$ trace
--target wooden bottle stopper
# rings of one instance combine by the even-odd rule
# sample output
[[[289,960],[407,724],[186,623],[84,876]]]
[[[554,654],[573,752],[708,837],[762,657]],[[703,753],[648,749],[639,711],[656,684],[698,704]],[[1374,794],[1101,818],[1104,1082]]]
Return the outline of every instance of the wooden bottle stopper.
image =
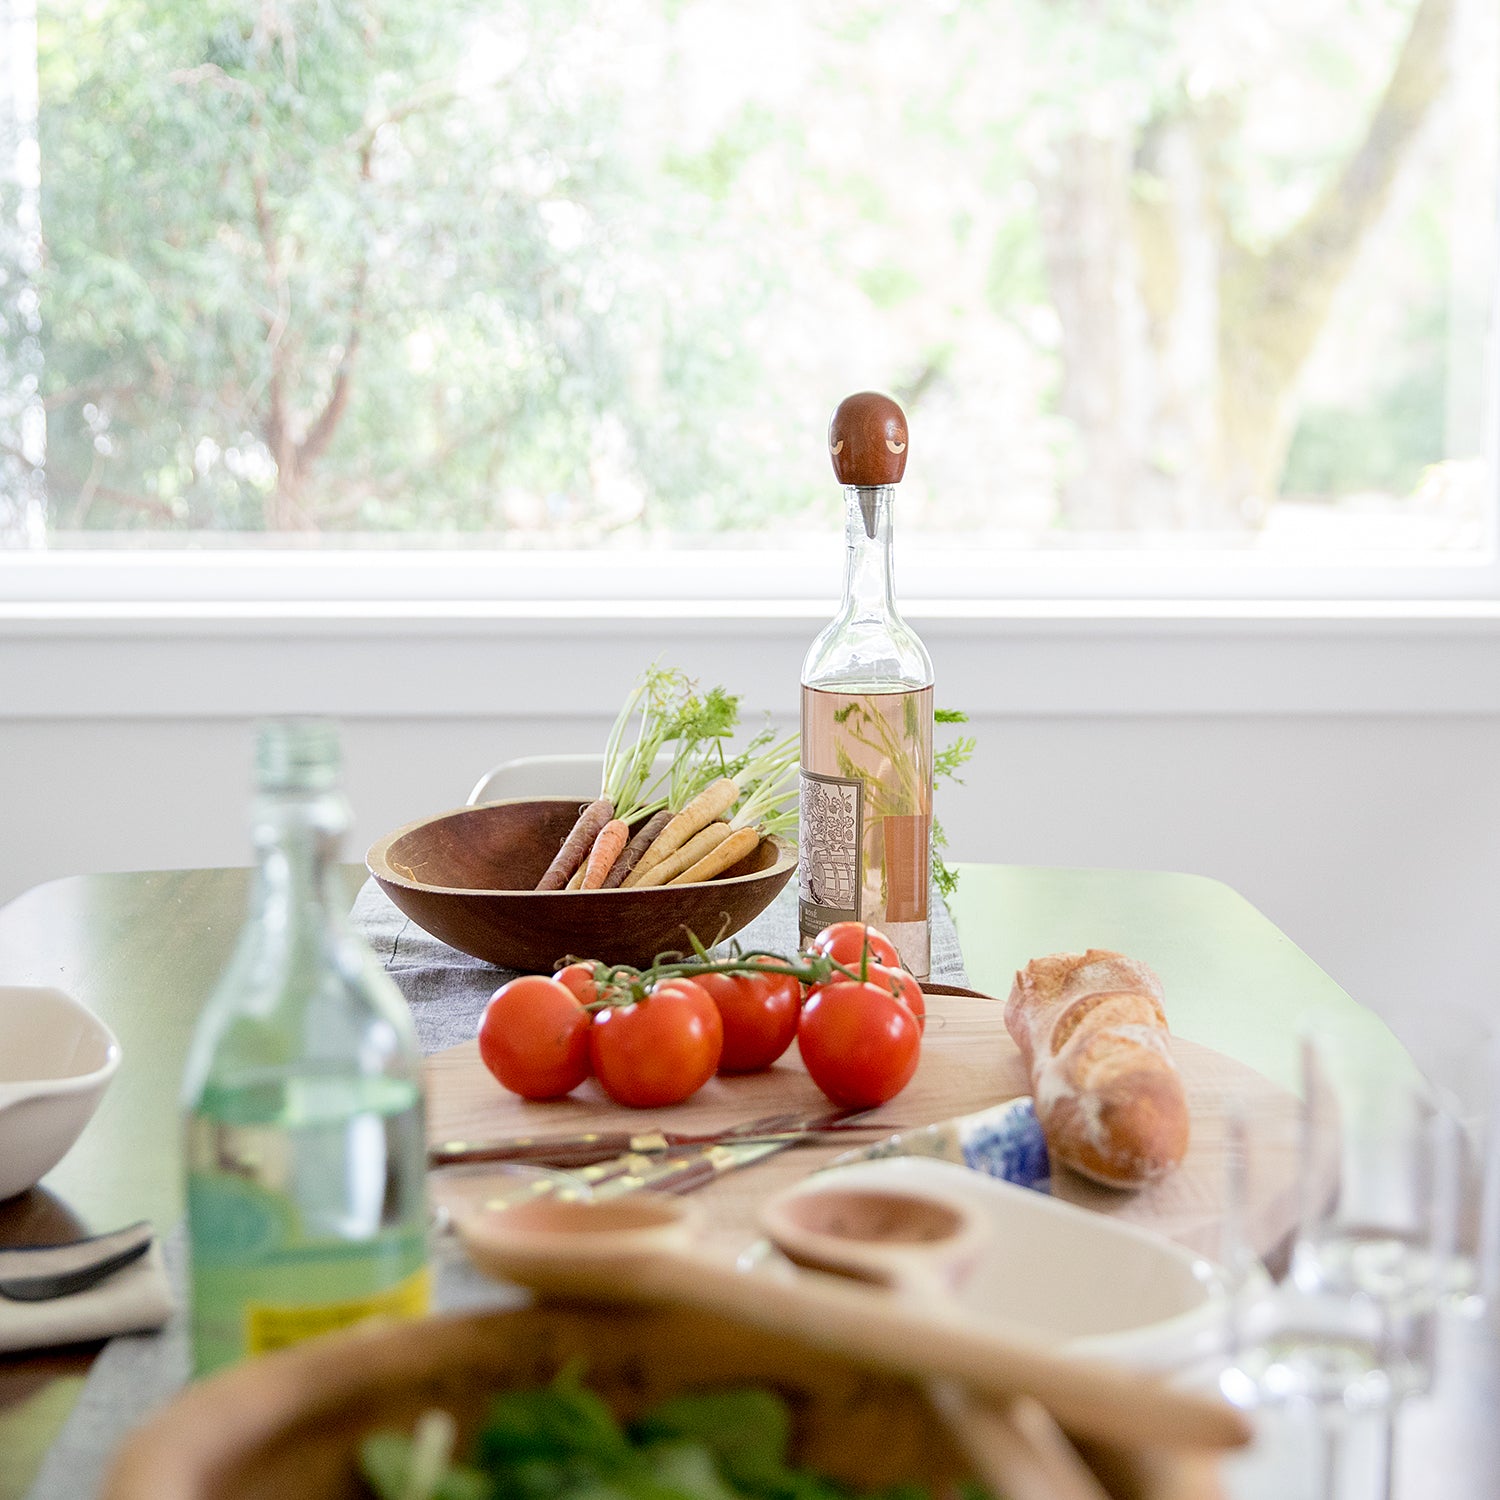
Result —
[[[900,406],[890,398],[877,392],[863,392],[847,396],[837,407],[830,422],[828,442],[835,475],[842,485],[865,488],[899,484],[904,472],[908,439],[906,419]]]

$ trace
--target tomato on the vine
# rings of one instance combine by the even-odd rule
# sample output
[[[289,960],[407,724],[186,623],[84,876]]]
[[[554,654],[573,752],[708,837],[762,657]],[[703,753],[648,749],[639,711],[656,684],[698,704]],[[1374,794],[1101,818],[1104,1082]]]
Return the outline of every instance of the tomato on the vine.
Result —
[[[569,989],[557,981],[541,976],[522,976],[499,988],[491,999],[481,1019],[477,1039],[481,1058],[494,1077],[507,1089],[533,1101],[558,1098],[572,1091],[589,1076],[591,1015]]]
[[[743,1073],[765,1069],[782,1056],[796,1034],[802,996],[801,984],[794,976],[762,971],[753,973],[706,973],[695,976],[694,982],[708,993],[720,1014],[723,1028],[723,1049],[717,1070],[722,1073]]]
[[[567,965],[551,976],[577,997],[581,1003],[587,1005],[604,998],[605,990],[596,982],[594,964],[585,962],[578,962]]]
[[[798,1038],[802,1059],[815,1083],[836,1105],[868,1108],[891,1099],[905,1087],[916,1070],[920,1052],[920,1027],[914,1014],[889,990],[876,983],[839,980],[820,987],[810,996],[799,1019]]]
[[[808,951],[827,957],[857,972],[866,953],[870,963],[899,969],[901,960],[894,945],[882,933],[864,923],[845,921],[832,924],[817,934],[808,945]]]
[[[608,1096],[617,1103],[638,1108],[664,1107],[686,1099],[712,1077],[719,1063],[723,1042],[723,1026],[717,1007],[704,988],[694,980],[673,977],[655,985],[642,1000],[597,1011],[589,1035],[589,1051],[595,1076]]]
[[[917,1020],[921,1030],[925,1031],[925,998],[917,980],[907,970],[871,963],[868,969],[868,981],[890,991],[910,1009]]]

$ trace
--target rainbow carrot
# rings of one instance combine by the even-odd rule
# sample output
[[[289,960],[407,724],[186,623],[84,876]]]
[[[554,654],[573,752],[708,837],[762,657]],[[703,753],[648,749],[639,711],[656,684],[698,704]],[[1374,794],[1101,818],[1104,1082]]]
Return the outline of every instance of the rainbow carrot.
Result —
[[[710,824],[708,828],[701,830],[680,849],[654,865],[643,875],[633,888],[643,889],[667,884],[677,875],[689,868],[727,838],[733,830],[723,821]]]
[[[667,884],[680,885],[711,880],[733,866],[759,846],[761,835],[757,829],[744,827],[736,830],[717,844],[717,846],[687,869],[670,880]]]
[[[630,840],[603,882],[603,889],[611,889],[619,887],[633,870],[646,850],[673,816],[671,810],[664,808],[653,814]]]
[[[739,795],[739,783],[732,777],[720,777],[699,793],[672,819],[642,857],[631,877],[626,880],[627,885],[640,884],[652,867],[671,856],[702,830],[716,821],[731,807]]]
[[[579,818],[535,888],[539,891],[558,891],[565,888],[569,879],[584,862],[600,831],[614,816],[614,805],[610,799],[601,797],[581,810]]]
[[[581,889],[592,890],[600,888],[609,872],[620,856],[629,838],[629,825],[621,819],[612,819],[600,830],[588,857]]]

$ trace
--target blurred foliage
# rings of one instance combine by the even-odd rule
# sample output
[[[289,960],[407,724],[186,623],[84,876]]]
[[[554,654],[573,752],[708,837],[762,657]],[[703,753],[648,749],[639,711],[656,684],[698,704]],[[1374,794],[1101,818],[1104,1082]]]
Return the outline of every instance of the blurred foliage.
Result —
[[[1401,48],[1416,0],[1274,0],[1250,9],[1212,0],[956,0],[918,8],[883,0],[768,0],[752,22],[729,0],[109,0],[42,0],[40,15],[44,385],[51,528],[116,530],[484,533],[572,544],[833,519],[821,425],[846,389],[885,385],[912,407],[911,516],[929,530],[1028,535],[1075,524],[1060,507],[1070,466],[1094,438],[1077,414],[1079,316],[1070,312],[1058,244],[1077,243],[1082,277],[1107,271],[1083,226],[1057,222],[1056,174],[1080,138],[1119,144],[1108,185],[1140,222],[1173,184],[1154,157],[1186,126],[1218,196],[1226,245],[1259,254],[1295,226],[1353,149]],[[1349,277],[1390,304],[1382,379],[1338,376],[1337,340],[1372,337],[1366,309],[1346,297],[1331,309],[1285,481],[1295,491],[1404,490],[1443,455],[1447,238],[1433,229],[1466,168],[1452,130],[1412,148],[1422,174],[1365,241]],[[1178,239],[1135,268],[1146,306],[1190,243]]]

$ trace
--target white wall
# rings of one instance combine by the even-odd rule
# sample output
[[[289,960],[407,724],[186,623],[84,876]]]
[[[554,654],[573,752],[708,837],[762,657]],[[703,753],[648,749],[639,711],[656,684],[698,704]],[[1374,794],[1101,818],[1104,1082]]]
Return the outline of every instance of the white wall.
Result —
[[[921,622],[939,670],[939,702],[971,708],[981,748],[963,786],[946,791],[938,803],[957,859],[1187,870],[1216,876],[1242,891],[1359,999],[1387,1013],[1448,993],[1496,1004],[1491,915],[1500,905],[1500,640],[1495,620],[1182,621],[1045,619],[962,621],[935,615]],[[797,666],[810,623],[794,615],[778,622],[648,620],[595,626],[486,621],[312,625],[44,622],[0,631],[0,901],[51,877],[82,871],[243,863],[250,718],[269,711],[333,710],[344,721],[348,785],[358,818],[352,855],[393,825],[461,802],[480,771],[509,755],[599,748],[613,704],[638,666],[656,654],[745,691],[748,708],[794,712]]]

